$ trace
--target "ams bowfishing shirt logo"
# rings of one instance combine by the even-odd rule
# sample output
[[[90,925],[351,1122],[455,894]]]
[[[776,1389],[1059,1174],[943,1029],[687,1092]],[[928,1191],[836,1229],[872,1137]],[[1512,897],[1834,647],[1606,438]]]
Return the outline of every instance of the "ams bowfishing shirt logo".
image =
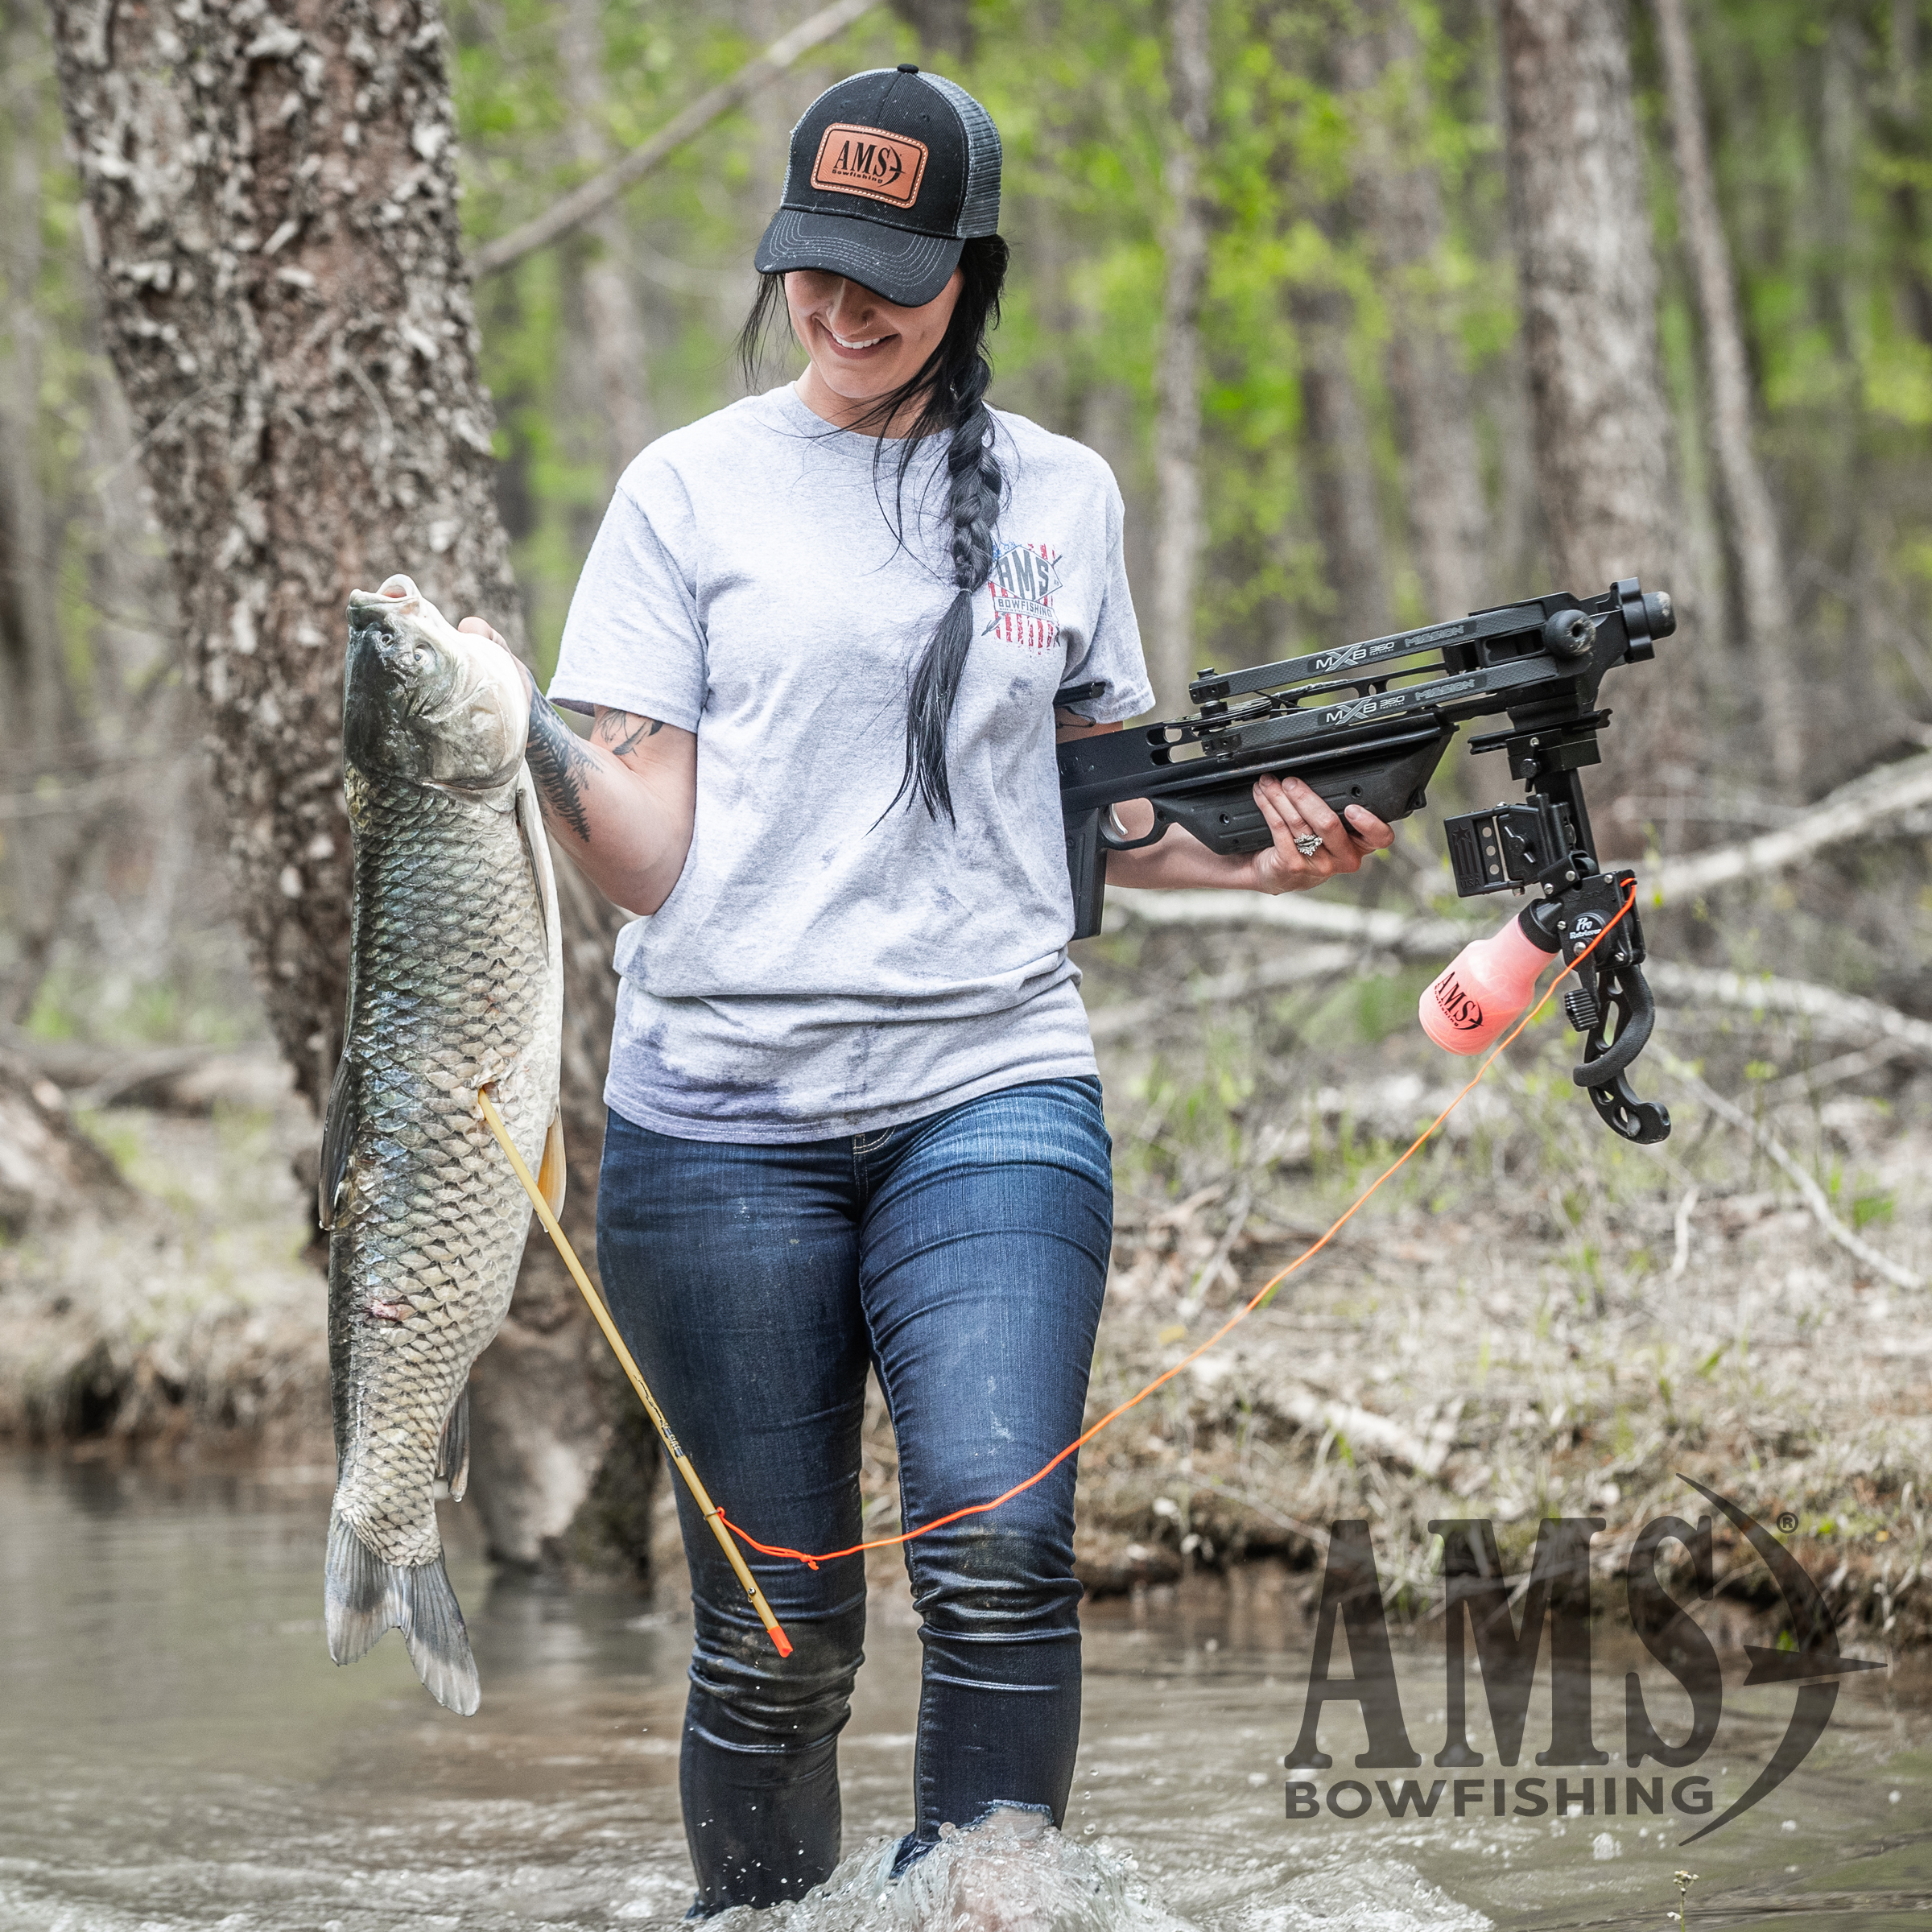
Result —
[[[998,543],[987,587],[992,599],[993,615],[980,634],[997,634],[1008,642],[1021,644],[1035,654],[1043,654],[1057,642],[1060,626],[1051,601],[1063,584],[1062,555],[1043,543]]]
[[[906,209],[915,202],[928,157],[927,145],[915,139],[857,124],[833,124],[825,130],[811,173],[811,185],[820,190],[856,194]]]

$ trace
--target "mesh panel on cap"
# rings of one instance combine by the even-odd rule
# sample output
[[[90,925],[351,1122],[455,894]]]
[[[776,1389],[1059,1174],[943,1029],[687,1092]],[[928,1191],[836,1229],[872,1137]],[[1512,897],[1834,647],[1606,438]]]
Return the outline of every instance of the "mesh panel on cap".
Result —
[[[966,188],[960,217],[952,233],[964,238],[997,233],[1000,211],[1001,151],[998,134],[990,117],[976,100],[951,80],[923,71],[918,77],[941,93],[959,116],[967,142],[968,159]]]

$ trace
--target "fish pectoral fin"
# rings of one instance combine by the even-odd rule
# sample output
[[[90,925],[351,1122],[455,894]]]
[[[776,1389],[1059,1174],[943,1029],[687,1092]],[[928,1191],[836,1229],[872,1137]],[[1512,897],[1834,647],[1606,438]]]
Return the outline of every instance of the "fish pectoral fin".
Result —
[[[332,1085],[326,1116],[318,1179],[318,1220],[324,1231],[332,1228],[335,1212],[345,1174],[357,1123],[357,1107],[349,1057],[345,1052],[339,1061]]]
[[[457,1395],[440,1439],[434,1481],[445,1486],[450,1500],[460,1501],[465,1493],[469,1464],[469,1393],[467,1383]]]
[[[390,1628],[400,1629],[419,1677],[439,1703],[462,1715],[473,1715],[480,1706],[480,1684],[464,1624],[440,1554],[429,1564],[394,1567],[369,1550],[349,1523],[332,1513],[325,1569],[325,1620],[330,1656],[339,1665],[356,1662]]]
[[[556,919],[554,880],[551,876],[548,848],[534,782],[526,766],[520,773],[514,797],[514,810],[539,910],[547,939],[551,937]]]
[[[559,1108],[549,1124],[538,1175],[539,1189],[553,1216],[560,1216],[567,1186],[566,1151]]]

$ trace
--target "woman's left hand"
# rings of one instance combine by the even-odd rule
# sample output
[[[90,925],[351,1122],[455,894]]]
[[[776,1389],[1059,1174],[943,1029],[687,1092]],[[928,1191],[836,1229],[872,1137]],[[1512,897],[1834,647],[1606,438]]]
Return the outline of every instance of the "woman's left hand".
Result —
[[[1274,844],[1243,862],[1253,871],[1249,889],[1274,894],[1309,889],[1340,873],[1356,872],[1369,853],[1389,848],[1395,835],[1389,825],[1358,804],[1348,806],[1346,820],[1334,811],[1312,788],[1298,778],[1268,776],[1256,782],[1254,797],[1273,835]],[[1319,840],[1307,853],[1297,848],[1296,839]]]

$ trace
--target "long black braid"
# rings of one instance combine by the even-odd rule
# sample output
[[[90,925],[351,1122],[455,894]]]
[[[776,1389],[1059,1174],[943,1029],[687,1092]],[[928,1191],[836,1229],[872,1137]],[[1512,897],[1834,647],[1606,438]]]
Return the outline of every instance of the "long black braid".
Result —
[[[957,592],[908,674],[904,775],[887,811],[904,799],[956,823],[947,767],[946,737],[972,638],[972,598],[989,578],[996,559],[993,535],[1005,481],[995,450],[993,419],[984,398],[993,374],[985,339],[1000,319],[1000,295],[1009,257],[1005,242],[996,235],[967,240],[960,262],[963,283],[945,335],[924,364],[902,386],[877,399],[852,427],[876,433],[875,472],[884,459],[889,428],[902,410],[918,405],[910,425],[898,442],[894,514],[902,543],[905,478],[923,438],[950,431],[945,465],[951,535],[951,578]],[[758,384],[764,336],[785,309],[782,274],[765,276],[738,342],[748,382]]]

